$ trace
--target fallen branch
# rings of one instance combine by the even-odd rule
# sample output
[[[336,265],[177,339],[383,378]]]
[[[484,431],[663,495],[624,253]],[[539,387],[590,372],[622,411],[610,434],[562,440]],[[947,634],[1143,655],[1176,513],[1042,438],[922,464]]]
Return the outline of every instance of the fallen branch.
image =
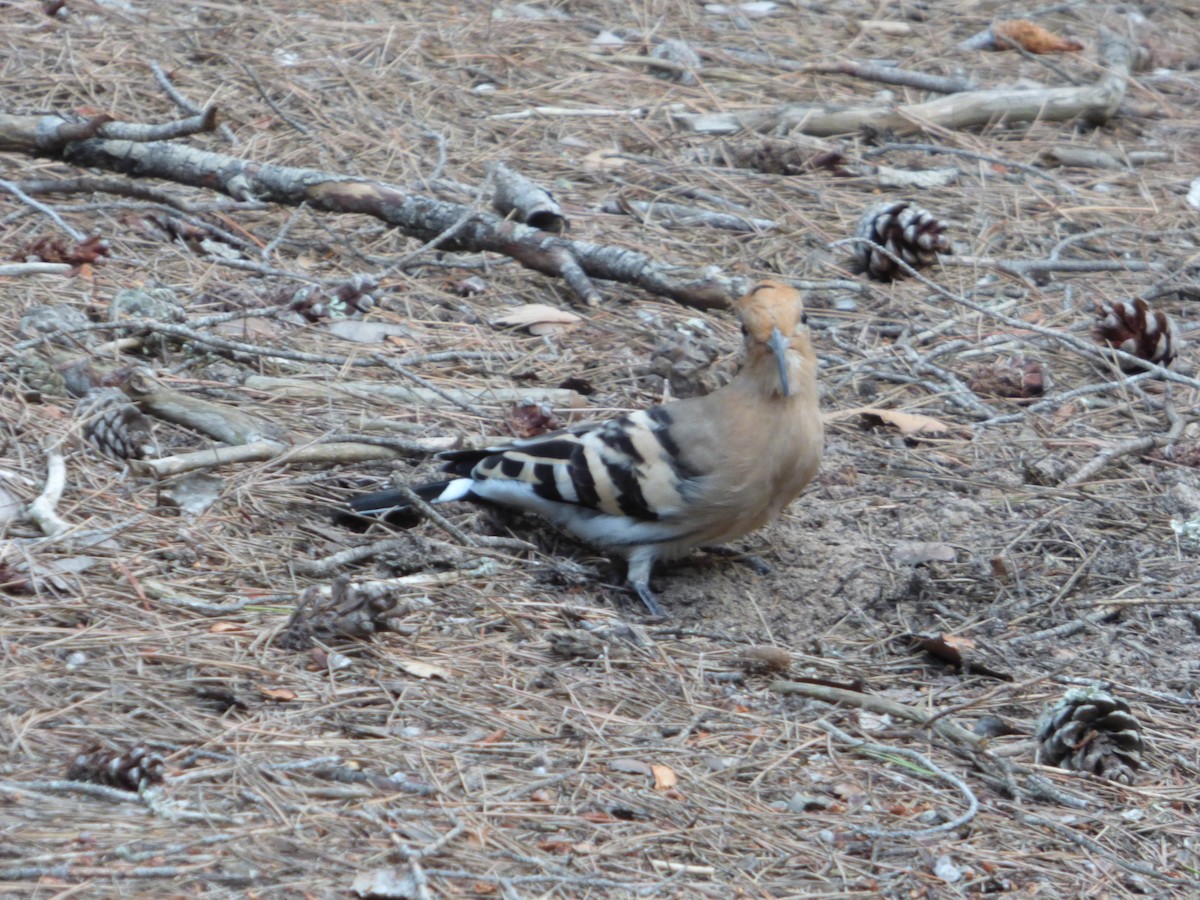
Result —
[[[952,94],[972,91],[974,86],[965,79],[941,76],[865,61],[836,61],[838,62],[804,64],[792,71],[800,73],[827,74],[840,74],[871,81],[908,87],[937,93]]]
[[[1074,187],[1031,165],[1021,163],[1005,158],[960,148],[928,143],[916,143],[888,142],[861,153],[863,160],[892,151],[913,152],[924,152],[933,155],[946,154],[990,163],[1026,173],[1031,176],[1048,181],[1063,191],[1077,196],[1079,192]]]
[[[789,104],[774,108],[715,114],[672,113],[672,121],[685,129],[704,134],[727,134],[742,131],[798,131],[808,135],[827,136],[855,133],[868,126],[875,130],[906,134],[929,129],[959,129],[985,126],[996,122],[1065,121],[1081,117],[1096,125],[1108,121],[1116,112],[1125,95],[1127,82],[1142,54],[1129,40],[1102,28],[1099,41],[1099,61],[1106,73],[1093,85],[1030,90],[998,89],[961,92],[919,104],[857,108],[833,108],[825,105]]]
[[[1047,148],[1039,153],[1039,160],[1045,164],[1066,167],[1114,169],[1124,169],[1153,163],[1170,161],[1173,155],[1167,151],[1133,151],[1123,152],[1120,156],[1100,149],[1070,146]]]
[[[266,461],[276,459],[294,464],[350,465],[407,458],[417,455],[431,454],[453,447],[453,438],[431,438],[420,442],[413,442],[411,447],[396,446],[399,442],[392,442],[389,446],[352,442],[335,442],[296,448],[274,441],[266,440],[230,447],[218,447],[156,459],[129,460],[131,467],[135,473],[163,478],[201,469],[213,468],[224,465]]]
[[[1083,260],[1039,259],[1021,260],[966,256],[947,256],[939,259],[939,263],[943,266],[990,268],[1019,277],[1056,272],[1070,273],[1163,271],[1165,267],[1162,263],[1133,260]]]
[[[646,224],[660,224],[666,227],[690,227],[705,226],[718,229],[747,233],[770,230],[780,227],[774,220],[754,218],[719,212],[674,203],[657,201],[653,202],[616,199],[604,201],[600,211],[610,214],[636,214]]]
[[[497,405],[523,402],[529,400],[538,403],[548,403],[557,408],[575,410],[588,408],[589,404],[584,396],[572,389],[536,387],[521,388],[509,387],[482,387],[472,390],[444,388],[437,392],[401,384],[351,381],[320,381],[257,375],[247,376],[243,384],[246,389],[261,392],[277,398],[291,398],[300,397],[327,400],[332,397],[352,396],[357,398],[434,407],[449,400],[455,403]]]
[[[769,685],[769,689],[777,693],[788,695],[799,695],[829,703],[844,704],[856,708],[911,721],[922,726],[928,726],[942,737],[956,744],[967,747],[975,751],[986,752],[986,740],[956,724],[939,717],[935,714],[877,695],[819,684],[777,679]]]
[[[493,166],[491,174],[495,187],[491,200],[493,208],[501,215],[545,231],[560,234],[569,229],[569,223],[563,214],[560,206],[549,191],[502,163],[498,163]]]
[[[0,265],[0,277],[22,277],[32,275],[50,274],[57,275],[65,275],[71,272],[75,267],[69,264],[60,263],[32,262],[30,263],[17,263]]]
[[[65,489],[66,467],[63,455],[55,448],[47,450],[47,478],[42,492],[27,508],[26,515],[46,536],[53,537],[65,532],[70,526],[57,515],[55,508],[60,500]]]
[[[911,87],[932,92],[949,94],[974,90],[976,85],[963,78],[941,76],[909,70],[881,63],[866,61],[843,61],[804,63],[772,56],[760,52],[726,48],[722,53],[740,61],[782,69],[788,72],[822,74],[842,74],[866,80]]]
[[[699,309],[725,308],[751,284],[746,277],[725,275],[714,269],[672,266],[630,249],[568,239],[480,210],[414,193],[398,185],[306,169],[265,164],[158,140],[140,140],[155,129],[110,121],[104,115],[82,123],[62,117],[0,114],[0,150],[54,158],[72,165],[165,180],[223,193],[240,200],[255,200],[310,208],[327,212],[370,215],[423,242],[443,237],[440,248],[455,251],[488,251],[508,256],[526,267],[566,281],[589,305],[600,299],[589,283],[592,278],[636,285],[647,292]],[[173,130],[186,133],[198,125],[190,120]],[[198,124],[213,120],[210,114]]]
[[[1165,404],[1165,412],[1170,425],[1168,431],[1158,434],[1145,435],[1118,443],[1101,452],[1062,481],[1062,486],[1073,486],[1092,478],[1113,461],[1127,455],[1136,454],[1175,443],[1182,433],[1186,420],[1177,412],[1168,394]]]

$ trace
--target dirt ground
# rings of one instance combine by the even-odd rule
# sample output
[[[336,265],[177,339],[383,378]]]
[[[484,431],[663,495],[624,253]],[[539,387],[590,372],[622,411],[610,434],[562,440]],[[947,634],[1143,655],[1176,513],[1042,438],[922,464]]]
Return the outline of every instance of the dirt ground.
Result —
[[[533,522],[445,508],[472,548],[436,522],[362,535],[332,524],[327,511],[359,491],[431,476],[433,447],[511,437],[531,416],[573,422],[719,386],[736,365],[737,327],[726,311],[693,309],[627,284],[600,281],[601,303],[582,306],[565,283],[492,255],[431,248],[371,218],[249,202],[155,180],[155,196],[97,190],[35,191],[32,181],[88,175],[54,160],[0,152],[0,179],[23,185],[38,206],[0,186],[0,248],[23,261],[38,238],[66,239],[62,223],[109,241],[110,255],[67,274],[0,276],[0,893],[4,896],[867,897],[1200,895],[1197,837],[1200,493],[1195,350],[1184,343],[1171,381],[1128,378],[1058,336],[1092,342],[1093,305],[1144,296],[1186,336],[1197,287],[1197,210],[1184,199],[1200,168],[1200,18],[1194,4],[1057,4],[1036,21],[1084,43],[1083,51],[1045,56],[958,48],[1009,8],[990,2],[708,4],[641,0],[159,4],[68,1],[55,16],[33,1],[0,4],[3,112],[107,113],[122,121],[163,122],[184,116],[150,68],[155,62],[182,98],[219,107],[222,128],[178,140],[241,159],[380,180],[470,207],[498,160],[546,185],[563,205],[572,240],[637,249],[659,263],[791,280],[805,288],[829,424],[821,474],[779,522],[735,546],[770,569],[701,553],[655,574],[667,621],[646,621],[608,561]],[[842,163],[781,175],[723,164],[765,136],[693,134],[672,113],[734,112],[786,103],[909,104],[934,95],[866,79],[796,69],[800,63],[866,59],[1000,89],[1093,83],[1101,24],[1141,43],[1151,54],[1108,123],[996,122],[984,128],[855,133],[832,138]],[[134,364],[158,386],[247,419],[287,451],[193,471],[182,485],[96,451],[76,410],[78,360],[118,380]],[[1132,785],[1036,764],[1034,726],[1069,689],[1097,685],[1128,704],[1146,744]],[[850,271],[847,238],[869,205],[910,197],[948,223],[955,254],[917,279],[878,284]],[[301,599],[393,576],[376,635],[289,640],[289,618]],[[216,340],[104,326],[126,288],[167,289],[179,313],[150,314]],[[747,233],[641,215],[630,204],[662,200],[773,221]],[[138,747],[163,758],[163,779],[138,793],[102,783],[103,760]],[[299,453],[338,439],[413,448],[388,461],[305,463]],[[688,42],[702,66],[694,85],[660,76],[641,59],[668,39]],[[174,457],[221,443],[151,411],[155,457]],[[1016,357],[1040,370],[1044,393],[1018,398],[987,389],[986,374]],[[580,322],[539,336],[494,320],[533,302],[572,311]],[[44,488],[56,452],[66,467],[58,530],[24,512]],[[1057,166],[1046,160],[1063,148],[1111,153],[1115,167]],[[883,166],[905,172],[951,170],[936,187],[890,188]],[[376,275],[370,309],[333,298],[337,285]],[[934,428],[911,434],[861,408],[929,415]],[[468,401],[396,399],[416,378],[429,389],[470,391]],[[1077,261],[1076,271],[1016,270],[996,262]]]

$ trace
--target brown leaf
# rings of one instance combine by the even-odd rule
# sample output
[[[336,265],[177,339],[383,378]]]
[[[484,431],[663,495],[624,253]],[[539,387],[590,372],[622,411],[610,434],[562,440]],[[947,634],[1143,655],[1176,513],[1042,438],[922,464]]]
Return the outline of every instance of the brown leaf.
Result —
[[[990,365],[978,368],[973,372],[969,385],[972,391],[984,395],[1021,400],[1028,400],[1044,394],[1046,377],[1043,365],[1038,361],[1017,355],[996,360]]]
[[[786,672],[790,667],[792,662],[790,653],[785,649],[773,646],[763,645],[748,648],[743,655],[742,665],[751,674],[762,673],[779,673]]]
[[[538,402],[531,399],[515,405],[508,415],[508,423],[511,431],[517,438],[529,438],[562,428],[563,424],[556,415],[553,407],[547,402]]]
[[[591,811],[583,813],[578,817],[585,821],[598,824],[608,824],[616,822],[621,820],[606,812],[600,811]]]
[[[609,149],[605,150],[595,150],[585,156],[582,161],[583,170],[593,174],[605,174],[616,171],[629,165],[630,160],[622,156],[616,150]]]
[[[266,698],[280,702],[286,702],[296,700],[298,696],[294,691],[284,688],[269,688],[263,685],[259,685],[258,689],[260,694]]]
[[[245,633],[247,630],[245,626],[241,624],[230,622],[220,622],[212,624],[209,629],[210,633],[218,634],[223,633]]]
[[[1012,49],[1018,47],[1035,54],[1062,52],[1074,52],[1084,49],[1084,45],[1077,40],[1061,37],[1030,21],[1022,19],[1001,20],[994,23],[992,29],[998,50]]]
[[[109,254],[109,243],[98,235],[93,235],[70,247],[62,237],[50,236],[43,236],[33,240],[15,253],[12,258],[23,260],[30,258],[36,258],[49,263],[65,263],[80,267],[93,263]]]
[[[974,641],[968,638],[947,634],[931,635],[908,634],[907,639],[911,645],[957,670],[967,673],[980,675],[1004,681],[1013,681],[1013,676],[984,661],[988,657],[995,659],[996,654],[988,652]]]
[[[569,331],[583,322],[582,318],[568,311],[544,304],[527,304],[508,311],[504,315],[492,320],[493,325],[501,327],[515,327],[524,328],[534,335],[541,335]]]
[[[655,782],[655,789],[661,791],[665,791],[676,787],[678,783],[678,776],[670,767],[660,764],[652,764],[650,768],[654,776]]]
[[[939,434],[950,432],[950,426],[935,418],[921,414],[885,409],[864,407],[823,414],[826,422],[840,421],[856,416],[862,416],[865,424],[871,427],[877,427],[883,424],[894,426],[905,436]]]
[[[446,668],[436,665],[413,660],[401,660],[394,661],[397,667],[408,674],[418,678],[425,679],[433,677],[444,679],[451,679],[452,673]]]

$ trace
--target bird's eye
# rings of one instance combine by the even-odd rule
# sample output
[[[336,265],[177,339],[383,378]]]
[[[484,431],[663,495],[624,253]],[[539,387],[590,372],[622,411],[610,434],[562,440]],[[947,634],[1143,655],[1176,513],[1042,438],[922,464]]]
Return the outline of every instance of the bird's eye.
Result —
[[[741,333],[744,338],[748,335],[748,328],[746,324],[742,323],[740,327]]]
[[[808,321],[808,317],[806,312],[802,312],[800,319],[801,324],[806,325]]]

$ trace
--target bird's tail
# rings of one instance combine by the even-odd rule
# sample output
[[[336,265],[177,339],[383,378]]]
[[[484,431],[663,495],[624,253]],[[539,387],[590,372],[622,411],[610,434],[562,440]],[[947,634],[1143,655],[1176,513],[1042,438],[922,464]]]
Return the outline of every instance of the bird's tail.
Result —
[[[348,502],[349,511],[340,511],[336,517],[339,524],[364,528],[371,519],[381,519],[395,525],[410,526],[416,523],[417,516],[405,494],[395,489],[388,489],[355,497]],[[411,486],[411,490],[419,497],[429,503],[440,503],[471,499],[470,494],[471,480],[467,478],[456,478]]]

